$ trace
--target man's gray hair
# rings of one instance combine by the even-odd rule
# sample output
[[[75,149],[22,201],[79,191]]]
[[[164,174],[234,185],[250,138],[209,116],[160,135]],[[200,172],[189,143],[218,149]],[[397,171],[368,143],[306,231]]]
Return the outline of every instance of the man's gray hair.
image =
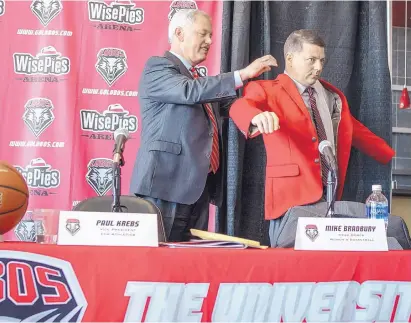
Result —
[[[185,27],[187,25],[192,24],[195,20],[197,15],[202,15],[208,17],[210,16],[205,12],[200,10],[194,9],[183,9],[178,11],[173,15],[173,17],[169,23],[168,32],[168,37],[169,43],[171,43],[176,29]]]
[[[293,32],[289,35],[284,45],[284,57],[286,58],[289,53],[299,52],[303,49],[303,44],[306,43],[316,45],[323,48],[325,47],[325,43],[320,36],[319,36],[312,30],[305,29],[301,29]]]

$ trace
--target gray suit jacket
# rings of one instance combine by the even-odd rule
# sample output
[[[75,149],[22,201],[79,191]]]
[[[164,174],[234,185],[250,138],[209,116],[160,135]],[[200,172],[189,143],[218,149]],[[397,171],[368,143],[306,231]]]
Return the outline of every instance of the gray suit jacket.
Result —
[[[141,142],[133,172],[130,189],[131,193],[148,196],[182,204],[194,204],[199,198],[204,190],[209,171],[213,129],[202,103],[211,103],[218,123],[220,138],[220,166],[218,172],[211,176],[209,188],[212,200],[216,205],[220,205],[222,201],[222,185],[224,165],[223,150],[221,137],[222,123],[220,109],[227,109],[232,101],[236,96],[234,73],[228,73],[204,77],[194,80],[191,74],[180,60],[167,51],[164,57],[152,57],[147,61],[140,80],[139,97],[141,116]],[[217,103],[224,103],[224,107]]]

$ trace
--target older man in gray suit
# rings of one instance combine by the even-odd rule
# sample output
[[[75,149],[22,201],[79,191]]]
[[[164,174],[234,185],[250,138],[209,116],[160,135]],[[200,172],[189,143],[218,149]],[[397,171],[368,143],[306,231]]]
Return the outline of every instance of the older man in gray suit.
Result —
[[[242,70],[213,76],[199,76],[195,66],[206,59],[211,44],[212,31],[211,18],[204,12],[197,10],[181,10],[174,15],[169,26],[169,40],[172,48],[162,57],[152,57],[147,61],[140,81],[139,98],[142,122],[141,143],[135,164],[130,188],[131,192],[156,204],[162,213],[166,234],[169,241],[184,241],[189,239],[189,228],[207,230],[208,222],[209,202],[220,207],[222,200],[223,158],[221,114],[225,113],[236,96],[236,90],[243,86],[244,81],[258,76],[278,64],[272,56],[268,55],[258,59]],[[259,123],[274,123],[274,115],[269,115]]]

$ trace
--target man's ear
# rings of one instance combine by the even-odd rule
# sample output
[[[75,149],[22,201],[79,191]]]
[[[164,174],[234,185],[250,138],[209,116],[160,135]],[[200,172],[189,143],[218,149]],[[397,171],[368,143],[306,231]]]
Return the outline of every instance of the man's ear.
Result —
[[[291,68],[293,59],[293,54],[291,53],[287,53],[286,58],[286,65],[289,65]]]
[[[184,32],[183,28],[179,27],[178,26],[175,30],[175,35],[180,42],[182,42],[184,39]]]

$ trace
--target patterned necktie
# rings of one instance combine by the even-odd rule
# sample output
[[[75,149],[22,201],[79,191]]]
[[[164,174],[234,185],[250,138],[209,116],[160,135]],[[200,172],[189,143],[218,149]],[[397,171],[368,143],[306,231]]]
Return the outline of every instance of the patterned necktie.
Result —
[[[309,96],[309,100],[312,111],[313,118],[317,133],[319,142],[324,141],[322,140],[327,140],[327,138],[325,130],[319,111],[317,107],[316,100],[314,96],[314,89],[311,87],[307,87],[306,90]],[[328,175],[329,167],[325,158],[321,153],[322,180],[324,186],[328,185],[327,184],[327,179]]]
[[[211,153],[210,160],[210,166],[212,172],[216,173],[218,169],[219,165],[219,146],[218,129],[217,124],[212,108],[208,103],[203,104],[212,125],[213,129],[212,151]],[[195,79],[199,78],[199,75],[197,70],[193,67],[190,70],[190,71]]]

